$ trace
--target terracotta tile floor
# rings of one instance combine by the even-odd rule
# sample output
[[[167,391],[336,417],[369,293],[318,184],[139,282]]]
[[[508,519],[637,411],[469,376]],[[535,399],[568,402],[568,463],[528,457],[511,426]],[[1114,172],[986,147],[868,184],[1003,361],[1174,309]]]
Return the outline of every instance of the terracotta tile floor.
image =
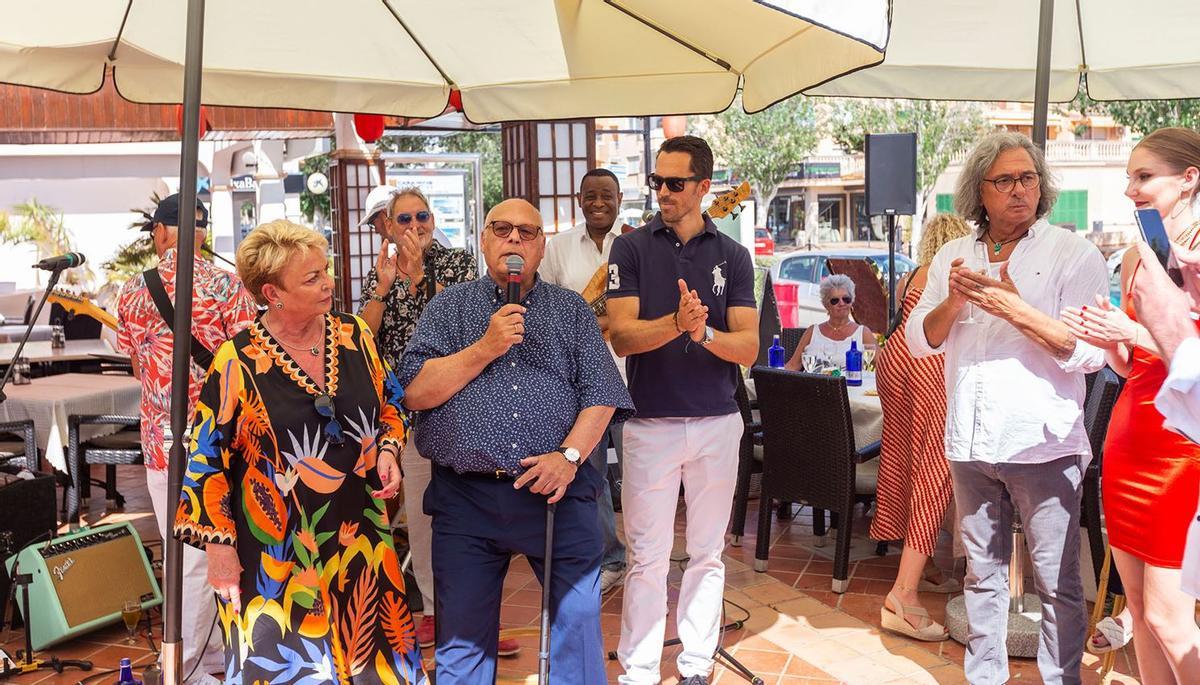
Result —
[[[770,570],[763,575],[752,570],[755,539],[751,533],[739,547],[727,547],[726,618],[746,618],[742,628],[725,633],[722,641],[729,652],[771,685],[811,683],[843,683],[877,685],[888,683],[963,683],[963,647],[953,641],[923,644],[880,631],[879,612],[899,558],[896,549],[887,557],[870,556],[852,563],[849,592],[839,595],[830,592],[832,562],[815,551],[806,509],[790,521],[773,521]],[[124,647],[124,626],[116,625],[51,648],[45,656],[93,659],[97,670],[115,667],[121,656],[131,656],[142,666],[154,658],[148,647]],[[515,560],[507,577],[502,623],[505,628],[537,627],[540,588],[524,560]],[[125,512],[104,516],[102,496],[93,497],[87,519],[93,521],[132,520],[144,540],[158,542],[141,472],[133,467],[120,470],[120,489],[128,500]],[[517,656],[500,661],[501,682],[536,683],[536,635],[519,639],[524,648]],[[605,598],[601,619],[606,649],[615,650],[620,630],[621,590]],[[11,679],[13,683],[75,684],[84,674],[73,670],[60,675],[47,671]],[[1109,682],[1138,683],[1131,648],[1120,654]],[[1034,660],[1013,659],[1010,664],[1013,683],[1041,683]],[[935,620],[942,620],[947,596],[930,594],[921,597]],[[671,615],[668,619],[668,637],[674,637],[674,604],[682,571],[678,563],[671,574]],[[666,648],[663,658],[664,683],[675,684],[674,661],[680,648]],[[738,674],[719,664],[712,681],[722,685],[747,682]],[[1084,683],[1098,683],[1099,658],[1085,654]],[[21,635],[10,631],[0,634],[0,644],[11,654],[21,646]],[[615,682],[620,666],[614,661],[607,663],[611,682]],[[753,534],[757,513],[752,502],[747,528]],[[855,537],[862,535],[865,521],[859,517],[855,525]],[[156,642],[159,636],[158,615],[154,612]],[[677,533],[682,531],[682,515],[675,520]],[[108,684],[112,677],[91,680]]]

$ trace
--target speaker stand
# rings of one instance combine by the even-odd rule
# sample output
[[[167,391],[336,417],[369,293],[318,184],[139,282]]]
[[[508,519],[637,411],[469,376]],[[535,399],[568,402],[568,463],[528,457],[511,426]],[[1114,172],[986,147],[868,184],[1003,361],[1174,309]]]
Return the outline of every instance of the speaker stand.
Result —
[[[889,210],[886,214],[888,245],[888,331],[891,331],[896,319],[898,309],[896,301],[896,273],[895,264],[897,221],[897,217],[894,211]]]

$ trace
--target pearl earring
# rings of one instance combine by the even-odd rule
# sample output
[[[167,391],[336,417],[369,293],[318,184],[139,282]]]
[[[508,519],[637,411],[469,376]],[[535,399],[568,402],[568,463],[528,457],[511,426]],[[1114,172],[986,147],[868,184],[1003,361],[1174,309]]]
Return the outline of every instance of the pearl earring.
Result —
[[[277,309],[282,309],[284,305],[283,304],[282,302],[276,302],[275,305]]]

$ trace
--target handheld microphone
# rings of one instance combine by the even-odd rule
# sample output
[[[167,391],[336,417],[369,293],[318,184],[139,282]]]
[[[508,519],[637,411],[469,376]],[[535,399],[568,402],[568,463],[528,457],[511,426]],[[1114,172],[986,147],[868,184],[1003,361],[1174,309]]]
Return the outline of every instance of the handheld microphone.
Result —
[[[511,255],[506,259],[507,275],[507,303],[512,304],[520,303],[521,272],[524,266],[524,259],[519,255]]]
[[[44,259],[33,265],[34,268],[53,271],[76,267],[84,263],[86,259],[82,253],[73,252]]]

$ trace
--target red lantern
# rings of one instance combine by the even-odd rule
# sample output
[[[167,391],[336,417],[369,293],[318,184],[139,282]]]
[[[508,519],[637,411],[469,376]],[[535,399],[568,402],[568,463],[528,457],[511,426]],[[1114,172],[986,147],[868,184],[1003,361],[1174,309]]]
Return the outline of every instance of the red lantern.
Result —
[[[452,89],[449,95],[448,102],[449,107],[455,111],[459,112],[463,112],[462,94],[460,90],[456,89]]]
[[[211,126],[208,120],[207,115],[206,107],[201,104],[199,112],[199,138],[201,139],[211,130]],[[176,105],[176,129],[182,138],[184,124],[183,123],[183,105]]]
[[[358,136],[364,141],[368,143],[372,143],[378,140],[383,135],[385,128],[384,116],[379,114],[355,114],[353,120],[355,130]]]
[[[666,116],[662,118],[662,127],[665,138],[672,138],[685,135],[687,127],[687,117],[684,115],[676,115],[672,116]]]

